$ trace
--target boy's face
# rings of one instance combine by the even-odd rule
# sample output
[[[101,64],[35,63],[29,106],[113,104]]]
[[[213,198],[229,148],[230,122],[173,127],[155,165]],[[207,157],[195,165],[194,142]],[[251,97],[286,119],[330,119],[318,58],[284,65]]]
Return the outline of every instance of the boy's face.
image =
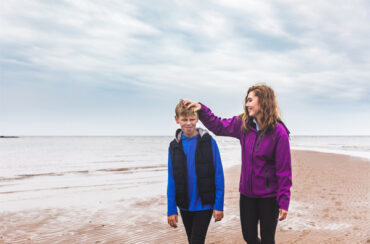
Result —
[[[198,133],[196,129],[196,125],[198,121],[198,116],[196,115],[192,115],[194,116],[178,116],[180,117],[175,116],[176,123],[180,125],[181,129],[185,136],[190,137],[194,136]]]

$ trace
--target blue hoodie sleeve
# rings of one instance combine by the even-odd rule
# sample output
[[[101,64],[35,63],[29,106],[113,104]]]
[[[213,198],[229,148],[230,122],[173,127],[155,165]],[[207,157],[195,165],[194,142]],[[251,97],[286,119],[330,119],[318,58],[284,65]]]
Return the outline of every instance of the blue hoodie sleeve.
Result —
[[[224,201],[224,179],[223,168],[219,151],[216,141],[213,138],[212,141],[213,161],[215,169],[215,182],[216,192],[215,201],[213,209],[216,210],[223,211]]]
[[[169,150],[168,159],[168,175],[167,194],[167,216],[174,215],[178,215],[177,208],[175,197],[175,185],[172,168],[171,155]]]

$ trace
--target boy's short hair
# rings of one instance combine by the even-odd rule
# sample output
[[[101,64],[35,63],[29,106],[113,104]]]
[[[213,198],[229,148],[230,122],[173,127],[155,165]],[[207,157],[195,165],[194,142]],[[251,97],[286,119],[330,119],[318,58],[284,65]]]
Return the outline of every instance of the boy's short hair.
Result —
[[[176,117],[180,117],[181,116],[185,117],[192,116],[197,116],[197,114],[194,110],[194,107],[192,107],[188,109],[184,104],[183,99],[181,99],[179,103],[177,105],[175,109],[175,113]]]

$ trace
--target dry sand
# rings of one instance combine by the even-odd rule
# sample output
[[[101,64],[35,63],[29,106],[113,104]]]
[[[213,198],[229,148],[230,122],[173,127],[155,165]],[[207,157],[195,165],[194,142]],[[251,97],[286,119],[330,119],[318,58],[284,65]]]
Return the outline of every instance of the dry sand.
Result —
[[[342,155],[303,151],[294,151],[292,155],[293,161],[293,177],[292,200],[287,219],[278,223],[276,238],[277,243],[370,243],[370,229],[369,178],[370,162],[357,158]],[[56,209],[37,209],[14,212],[7,212],[0,209],[0,243],[115,243],[186,243],[186,236],[180,218],[178,229],[172,229],[167,225],[166,208],[166,197],[163,195],[149,199],[126,202],[118,202],[86,209],[80,206]],[[238,186],[240,170],[240,165],[225,170],[226,193],[225,198],[225,218],[220,222],[211,222],[207,236],[206,243],[244,243],[241,233],[239,215],[239,199]]]

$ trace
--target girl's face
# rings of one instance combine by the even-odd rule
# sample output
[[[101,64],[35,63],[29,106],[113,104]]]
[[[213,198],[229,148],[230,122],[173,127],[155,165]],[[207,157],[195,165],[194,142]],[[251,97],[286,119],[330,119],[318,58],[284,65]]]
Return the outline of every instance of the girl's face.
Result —
[[[258,120],[259,115],[260,117],[261,112],[258,100],[258,99],[257,95],[256,97],[254,91],[251,91],[247,96],[247,100],[245,105],[247,109],[248,114],[250,117],[254,117]]]

